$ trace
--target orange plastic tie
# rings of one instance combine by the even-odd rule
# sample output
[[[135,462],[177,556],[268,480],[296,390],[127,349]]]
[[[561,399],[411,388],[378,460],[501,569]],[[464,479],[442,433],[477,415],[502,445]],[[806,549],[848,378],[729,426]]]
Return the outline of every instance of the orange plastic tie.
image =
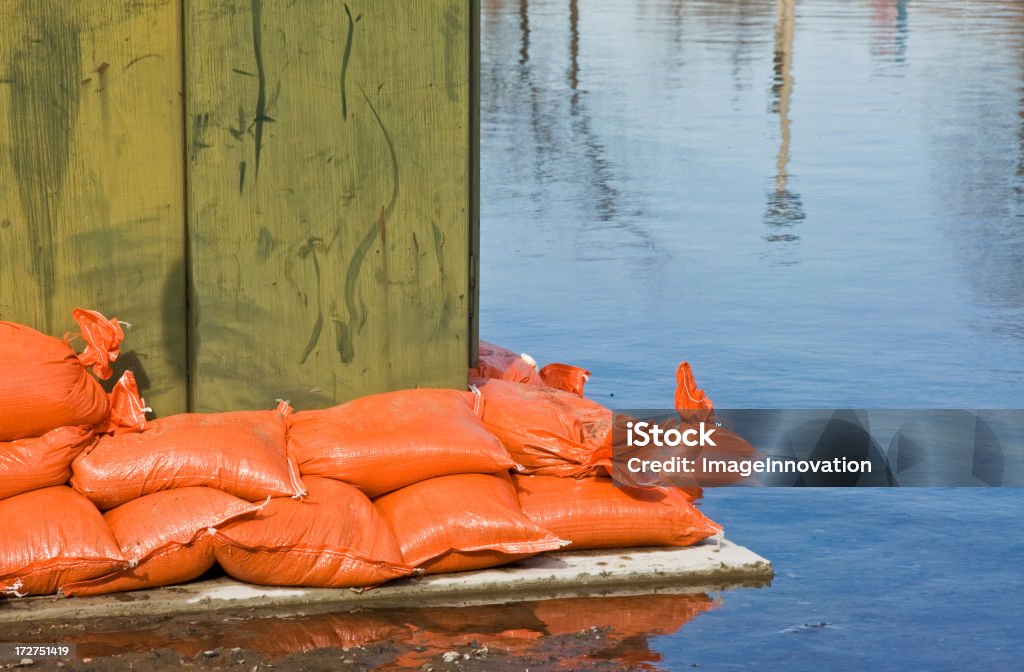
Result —
[[[106,425],[103,431],[114,433],[143,432],[147,425],[146,412],[153,412],[146,404],[139,391],[135,377],[132,371],[125,371],[114,387],[110,395],[110,409]]]
[[[71,314],[81,330],[81,335],[86,343],[86,347],[78,357],[84,367],[92,367],[93,373],[101,379],[108,379],[113,373],[110,363],[118,358],[120,345],[124,339],[124,335],[121,325],[116,318],[108,319],[99,312],[80,308],[75,308]]]

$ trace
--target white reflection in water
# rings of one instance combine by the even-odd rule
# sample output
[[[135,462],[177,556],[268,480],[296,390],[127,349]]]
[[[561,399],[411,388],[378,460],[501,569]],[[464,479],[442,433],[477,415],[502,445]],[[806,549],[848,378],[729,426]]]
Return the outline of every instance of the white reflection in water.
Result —
[[[675,363],[687,357],[717,403],[732,406],[1014,406],[1024,397],[1024,224],[1024,88],[1024,5],[1014,2],[961,2],[746,0],[727,1],[489,0],[483,11],[482,112],[482,335],[549,360],[576,360],[593,370],[592,393],[643,407],[668,399]]]

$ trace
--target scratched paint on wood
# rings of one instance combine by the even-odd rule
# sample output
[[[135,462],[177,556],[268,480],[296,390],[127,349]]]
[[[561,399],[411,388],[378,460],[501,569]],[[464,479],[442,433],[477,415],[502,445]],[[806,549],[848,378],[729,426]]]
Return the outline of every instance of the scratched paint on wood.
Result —
[[[132,323],[118,368],[134,368],[148,402],[161,416],[185,410],[186,392],[182,101],[181,0],[70,2],[55,0],[0,0],[0,319],[23,322],[57,336],[75,328],[69,313],[74,306],[91,307]]]
[[[258,0],[196,0],[186,3],[187,155],[191,296],[190,327],[194,411],[270,407],[276,398],[290,399],[297,407],[325,406],[368,393],[408,386],[464,386],[469,345],[470,161],[470,4],[459,0],[424,0],[413,3],[324,0],[273,2]]]

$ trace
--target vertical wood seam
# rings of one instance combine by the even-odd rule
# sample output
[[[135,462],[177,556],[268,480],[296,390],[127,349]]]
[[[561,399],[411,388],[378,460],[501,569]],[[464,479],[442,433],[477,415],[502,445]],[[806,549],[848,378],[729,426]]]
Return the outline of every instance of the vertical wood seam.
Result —
[[[193,318],[194,301],[193,300],[190,225],[190,166],[189,155],[191,150],[189,128],[190,111],[189,88],[188,47],[187,43],[188,35],[189,0],[181,0],[179,7],[179,18],[181,75],[180,88],[182,117],[181,121],[183,186],[182,201],[183,250],[185,306],[185,337],[184,341],[186,405],[187,412],[193,412],[195,405],[194,383],[195,379],[195,353],[194,344],[195,326]]]
[[[479,335],[480,291],[480,192],[480,64],[481,57],[480,27],[480,0],[471,0],[469,4],[469,32],[470,36],[469,79],[469,173],[468,234],[470,259],[468,264],[469,278],[468,294],[469,298],[469,322],[468,367],[476,367],[478,358]]]

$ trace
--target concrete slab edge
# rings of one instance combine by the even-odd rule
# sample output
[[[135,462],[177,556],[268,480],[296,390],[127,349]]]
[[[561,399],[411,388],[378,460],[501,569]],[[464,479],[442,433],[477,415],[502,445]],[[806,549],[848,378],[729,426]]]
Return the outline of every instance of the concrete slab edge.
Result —
[[[79,619],[132,616],[154,616],[246,610],[271,610],[280,615],[382,608],[404,608],[422,606],[463,606],[566,597],[683,592],[710,592],[741,587],[761,587],[769,585],[774,574],[770,561],[741,546],[725,540],[681,548],[638,548],[545,554],[504,567],[454,574],[412,577],[367,590],[254,586],[225,578],[136,592],[84,598],[42,597],[0,600],[0,622],[70,621]]]

